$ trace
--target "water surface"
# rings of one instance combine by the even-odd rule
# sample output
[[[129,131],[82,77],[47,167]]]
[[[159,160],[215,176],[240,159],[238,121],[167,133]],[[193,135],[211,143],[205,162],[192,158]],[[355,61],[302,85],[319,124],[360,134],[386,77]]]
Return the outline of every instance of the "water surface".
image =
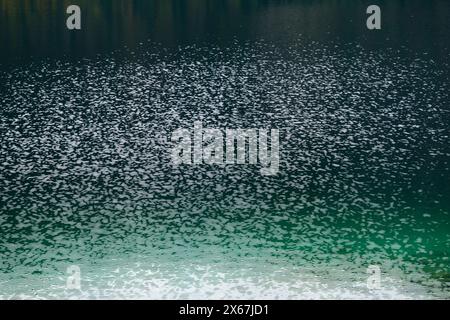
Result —
[[[449,60],[450,3],[443,1],[382,1],[383,30],[370,33],[365,27],[366,1],[78,1],[83,11],[83,30],[69,33],[65,28],[65,1],[0,1],[0,142],[0,298],[340,298],[449,298],[450,131]],[[199,120],[209,128],[280,128],[280,172],[274,176],[262,176],[257,165],[214,166],[202,165],[173,167],[170,161],[172,132],[178,128],[190,128]],[[78,265],[82,273],[81,291],[66,288],[67,266]],[[381,267],[381,290],[369,290],[366,285],[369,265]]]

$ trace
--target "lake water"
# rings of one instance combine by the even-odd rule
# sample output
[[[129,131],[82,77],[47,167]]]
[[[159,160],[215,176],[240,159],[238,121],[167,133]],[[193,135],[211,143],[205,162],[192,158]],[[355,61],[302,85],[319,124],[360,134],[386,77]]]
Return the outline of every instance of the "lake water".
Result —
[[[0,0],[0,298],[131,298],[142,299],[189,298],[281,299],[316,298],[393,298],[450,299],[450,142],[450,1],[377,1],[382,11],[382,30],[370,31],[366,29],[366,7],[374,1],[218,1],[142,1],[70,1],[82,8],[82,31],[68,31],[65,26],[67,1]],[[195,121],[201,121],[205,128],[275,128],[280,130],[280,166],[278,175],[262,176],[258,165],[171,165],[172,133],[178,128],[192,129]],[[81,290],[66,287],[68,266],[77,265],[81,272]],[[368,289],[368,266],[380,268],[380,288]]]

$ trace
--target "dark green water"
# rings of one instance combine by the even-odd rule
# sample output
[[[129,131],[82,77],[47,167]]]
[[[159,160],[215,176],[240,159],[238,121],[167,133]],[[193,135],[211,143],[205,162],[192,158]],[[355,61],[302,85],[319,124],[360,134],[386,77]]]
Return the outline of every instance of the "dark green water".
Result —
[[[439,298],[450,299],[450,223],[450,80],[450,1],[377,1],[382,10],[382,31],[367,31],[365,9],[373,1],[142,1],[48,1],[0,0],[0,298]],[[190,165],[171,166],[171,133],[178,128],[191,128],[198,119],[209,128],[278,128],[280,132],[280,172],[274,176],[261,176],[258,165]],[[67,31],[65,9],[68,4],[80,4],[82,11],[82,31]],[[78,265],[81,270],[81,291],[66,288],[67,266]],[[381,268],[381,289],[369,290],[366,284],[370,264]]]

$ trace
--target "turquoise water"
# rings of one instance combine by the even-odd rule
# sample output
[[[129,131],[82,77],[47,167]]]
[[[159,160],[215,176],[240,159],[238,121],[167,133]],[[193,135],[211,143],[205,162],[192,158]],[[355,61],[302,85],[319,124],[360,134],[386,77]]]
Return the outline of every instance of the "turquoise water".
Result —
[[[450,131],[448,41],[444,36],[449,29],[449,4],[443,1],[390,2],[384,21],[386,29],[372,36],[365,29],[364,1],[352,6],[346,1],[218,2],[207,9],[202,1],[179,2],[137,1],[110,5],[103,1],[84,3],[87,27],[96,26],[95,31],[72,35],[63,30],[41,36],[44,45],[33,42],[35,32],[58,24],[60,1],[34,8],[31,1],[1,1],[0,38],[6,41],[0,66],[0,235],[0,298],[93,298],[162,299],[171,298],[338,299],[449,298]],[[171,133],[178,128],[190,128],[199,120],[208,128],[278,128],[280,132],[280,172],[275,176],[261,176],[258,165],[183,165],[175,168],[171,163]],[[68,266],[77,265],[81,271],[81,289],[66,288]],[[381,288],[367,289],[368,267],[375,265],[381,269]],[[420,10],[423,28],[409,23]],[[116,21],[108,30],[101,21]],[[17,37],[3,31],[17,30]],[[23,21],[36,28],[25,29]]]

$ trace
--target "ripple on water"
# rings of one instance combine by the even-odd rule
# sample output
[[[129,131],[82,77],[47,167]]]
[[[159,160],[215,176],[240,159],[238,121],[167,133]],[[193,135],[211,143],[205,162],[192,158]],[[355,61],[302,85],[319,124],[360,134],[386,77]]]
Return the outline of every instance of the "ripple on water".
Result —
[[[449,145],[448,83],[443,80],[449,71],[430,59],[418,56],[402,57],[389,51],[371,52],[352,46],[338,48],[305,41],[284,50],[261,41],[228,47],[180,47],[177,53],[136,54],[132,59],[113,55],[91,60],[38,62],[1,74],[0,161],[1,254],[1,297],[132,297],[199,298],[203,297],[316,298],[371,298],[448,297],[449,206],[448,187],[450,150]],[[258,166],[171,166],[170,161],[170,134],[178,127],[192,128],[195,120],[201,120],[204,127],[229,128],[280,128],[281,172],[275,176],[260,176]],[[75,293],[64,289],[66,267],[72,263],[82,266],[84,291]],[[367,265],[380,265],[383,271],[384,290],[370,293],[365,287]]]

